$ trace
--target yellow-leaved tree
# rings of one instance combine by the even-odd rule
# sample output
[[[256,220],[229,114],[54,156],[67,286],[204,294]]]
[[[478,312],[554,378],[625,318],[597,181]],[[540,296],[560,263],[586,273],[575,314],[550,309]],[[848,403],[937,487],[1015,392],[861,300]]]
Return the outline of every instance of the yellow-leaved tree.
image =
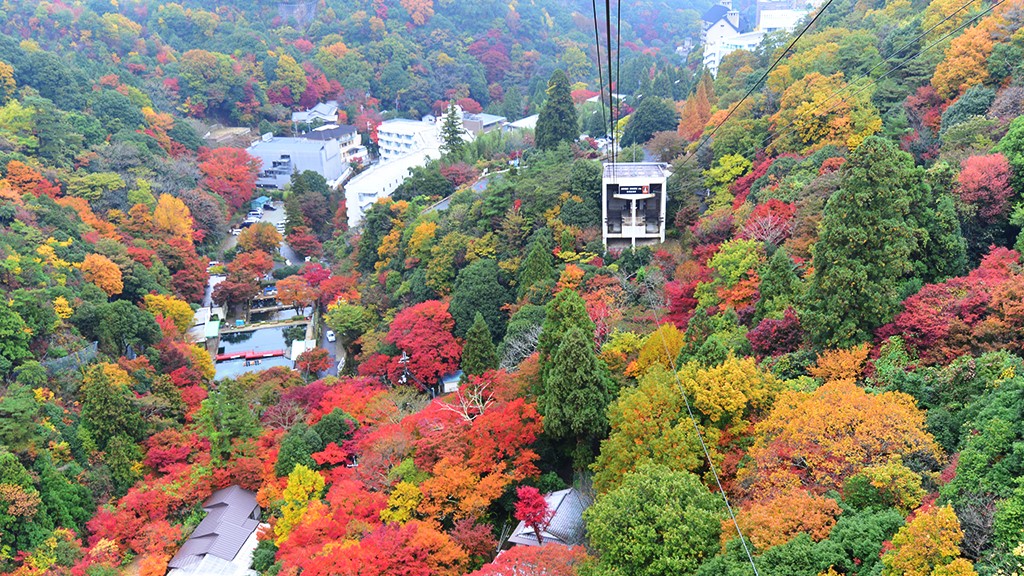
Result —
[[[871,90],[857,89],[844,97],[832,98],[834,93],[846,88],[847,84],[841,72],[828,76],[813,71],[791,84],[782,95],[779,110],[770,118],[776,129],[776,140],[770,145],[773,152],[794,152],[807,155],[829,144],[854,149],[869,136],[881,130],[882,122],[877,110],[871,102]]]
[[[294,528],[301,520],[305,514],[311,501],[318,499],[325,486],[325,480],[321,474],[301,464],[297,464],[289,475],[287,485],[282,494],[284,502],[281,508],[282,515],[273,528],[277,538],[275,543],[280,544],[286,540]]]
[[[963,533],[958,519],[951,506],[918,511],[914,518],[899,530],[892,539],[892,548],[882,556],[883,576],[975,576],[976,574],[971,562],[961,557],[959,545],[963,538]]]
[[[146,309],[155,315],[159,314],[165,318],[171,320],[180,335],[184,335],[192,325],[194,321],[194,314],[190,306],[185,302],[172,296],[155,294],[148,294],[144,296],[144,304]]]
[[[167,194],[161,194],[152,215],[152,224],[159,231],[167,234],[171,237],[191,240],[193,231],[193,220],[187,206],[179,199]]]

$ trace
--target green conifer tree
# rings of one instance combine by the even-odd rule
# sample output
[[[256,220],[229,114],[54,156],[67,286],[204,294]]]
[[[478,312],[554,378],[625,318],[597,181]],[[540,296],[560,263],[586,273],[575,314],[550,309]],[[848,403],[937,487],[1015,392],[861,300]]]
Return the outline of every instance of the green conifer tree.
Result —
[[[913,270],[911,256],[918,247],[917,230],[908,219],[920,176],[910,155],[899,150],[895,144],[878,137],[870,137],[855,150],[842,170],[840,189],[829,199],[824,210],[819,240],[812,251],[814,272],[801,321],[809,328],[812,341],[819,348],[846,347],[869,340],[874,330],[891,319],[898,310],[903,296],[901,289]]]
[[[536,131],[536,143],[538,148],[547,150],[555,148],[562,142],[573,142],[579,136],[579,130],[576,110],[572,100],[569,82],[563,70],[555,70],[549,81],[547,91],[547,100],[540,111]]]
[[[532,287],[552,279],[555,272],[551,248],[542,241],[537,241],[532,243],[520,269],[517,281],[517,295],[520,299],[529,292]]]
[[[466,131],[463,127],[453,103],[450,102],[445,114],[441,129],[442,143],[441,150],[444,155],[458,157],[465,148],[465,141],[463,137]]]
[[[503,307],[509,300],[508,290],[498,281],[499,269],[494,259],[479,259],[464,268],[457,276],[450,307],[450,312],[456,323],[454,332],[457,337],[465,337],[473,321],[475,314],[481,313],[496,337],[503,337],[507,320]]]
[[[795,264],[784,249],[779,247],[759,269],[760,283],[759,287],[760,297],[756,306],[756,321],[766,318],[781,318],[786,308],[795,304],[800,282],[795,270]]]
[[[611,399],[612,385],[610,375],[604,363],[596,356],[592,329],[586,330],[572,325],[566,332],[552,358],[549,369],[543,380],[543,390],[538,400],[538,407],[544,418],[544,431],[554,438],[573,441],[572,459],[576,468],[584,468],[593,458],[594,448],[599,440],[604,437],[608,424],[605,410]]]
[[[467,375],[480,375],[489,370],[498,367],[498,358],[489,328],[482,314],[477,311],[472,325],[467,333],[462,355],[461,365],[463,372]]]
[[[546,306],[546,313],[538,343],[539,358],[541,366],[542,374],[547,374],[554,365],[553,356],[560,346],[569,330],[577,327],[586,333],[593,334],[596,327],[587,312],[585,303],[580,295],[572,289],[562,289]]]

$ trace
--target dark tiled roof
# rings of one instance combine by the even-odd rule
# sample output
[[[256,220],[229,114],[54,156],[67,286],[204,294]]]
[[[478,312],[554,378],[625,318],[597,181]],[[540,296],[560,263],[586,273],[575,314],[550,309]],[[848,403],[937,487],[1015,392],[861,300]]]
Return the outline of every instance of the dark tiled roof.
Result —
[[[207,554],[230,561],[234,559],[245,542],[258,526],[260,520],[252,518],[254,510],[259,517],[259,509],[254,493],[243,489],[236,485],[214,492],[203,506],[207,514],[168,564],[172,568],[180,568],[193,564],[196,558]]]
[[[544,495],[549,509],[554,512],[550,524],[542,533],[544,544],[555,543],[570,546],[583,543],[585,528],[582,514],[589,505],[587,498],[577,490],[571,488]],[[524,522],[520,522],[509,538],[509,542],[522,545],[538,546],[538,542],[534,530],[526,526]]]
[[[333,128],[314,130],[302,135],[302,137],[311,140],[321,140],[319,141],[338,139],[351,135],[357,131],[354,126],[346,125],[341,125]]]
[[[716,4],[710,8],[703,14],[702,18],[705,22],[714,23],[726,17],[728,10],[726,7],[720,4]]]

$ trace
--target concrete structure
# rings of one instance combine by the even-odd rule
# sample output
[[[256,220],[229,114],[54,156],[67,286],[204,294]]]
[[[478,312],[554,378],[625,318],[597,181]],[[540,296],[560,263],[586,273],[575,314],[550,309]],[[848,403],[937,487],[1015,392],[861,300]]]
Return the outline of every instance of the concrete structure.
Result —
[[[665,241],[667,197],[666,190],[668,174],[667,165],[660,163],[620,163],[604,165],[602,193],[602,236],[607,249],[612,250],[659,243]]]
[[[440,120],[434,123],[405,119],[394,119],[383,122],[377,129],[380,161],[383,164],[404,156],[414,154],[423,150],[436,149],[440,147]]]
[[[257,529],[260,525],[261,510],[256,501],[256,494],[235,485],[215,492],[204,502],[203,507],[207,514],[168,564],[168,576],[247,576],[257,574],[250,569],[252,554],[257,546]]]
[[[441,158],[440,148],[436,146],[394,158],[387,162],[380,163],[357,175],[345,184],[345,192],[349,226],[354,227],[359,225],[372,204],[378,200],[390,196],[394,191],[409,175],[412,168],[426,165],[429,160]]]
[[[293,112],[291,118],[293,124],[312,124],[319,122],[326,124],[333,124],[337,122],[338,118],[338,104],[334,101],[330,101],[325,103],[318,103],[313,107],[305,111]]]
[[[289,184],[292,174],[310,170],[321,174],[331,186],[338,184],[346,172],[347,166],[342,159],[339,144],[336,140],[314,140],[301,137],[276,137],[271,134],[266,134],[259,140],[248,147],[247,152],[261,160],[262,166],[256,182],[257,187],[282,189]]]
[[[366,148],[361,145],[361,137],[355,126],[332,124],[328,124],[316,128],[300,136],[304,139],[316,141],[335,141],[338,146],[342,162],[347,165],[352,163],[363,164],[367,159]]]
[[[507,121],[506,117],[483,113],[478,114],[464,113],[462,117],[463,126],[466,131],[475,136],[501,129]]]
[[[541,538],[539,542],[536,532],[521,521],[508,539],[509,543],[518,545],[533,546],[556,544],[571,546],[583,543],[585,530],[583,519],[583,514],[590,504],[589,499],[576,489],[571,488],[550,493],[545,495],[548,510],[554,512],[547,528],[541,531]]]

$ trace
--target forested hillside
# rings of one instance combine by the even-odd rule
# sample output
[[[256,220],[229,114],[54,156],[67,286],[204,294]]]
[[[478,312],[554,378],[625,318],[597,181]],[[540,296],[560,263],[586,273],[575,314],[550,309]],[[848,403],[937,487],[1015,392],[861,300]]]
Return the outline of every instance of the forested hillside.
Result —
[[[1024,570],[1024,196],[1024,4],[1019,0],[833,0],[801,36],[771,33],[756,51],[727,55],[714,78],[676,48],[697,35],[708,3],[623,2],[615,109],[585,100],[601,92],[589,2],[404,0],[309,3],[7,0],[0,13],[0,573],[24,575],[159,575],[204,518],[203,502],[217,489],[235,485],[254,492],[264,514],[251,568],[266,575],[749,575],[895,575],[1011,575]],[[259,160],[203,136],[215,124],[286,136],[296,130],[290,115],[327,99],[373,144],[382,119],[439,113],[451,104],[517,119],[540,112],[536,130],[445,141],[445,156],[421,168],[349,230],[344,193],[313,172],[295,173],[284,191],[256,191]],[[619,160],[653,158],[669,165],[667,241],[658,245],[608,252],[602,240],[602,146],[608,120],[623,145]],[[317,343],[294,363],[226,377],[195,335],[196,312],[223,306],[225,341],[254,318],[270,293],[286,346],[314,335]],[[580,543],[508,546],[506,539],[520,521],[540,539],[551,518],[541,495],[572,487],[589,503]],[[230,235],[263,192],[278,202],[281,226],[260,223]],[[458,380],[458,391],[439,395],[445,377]]]

